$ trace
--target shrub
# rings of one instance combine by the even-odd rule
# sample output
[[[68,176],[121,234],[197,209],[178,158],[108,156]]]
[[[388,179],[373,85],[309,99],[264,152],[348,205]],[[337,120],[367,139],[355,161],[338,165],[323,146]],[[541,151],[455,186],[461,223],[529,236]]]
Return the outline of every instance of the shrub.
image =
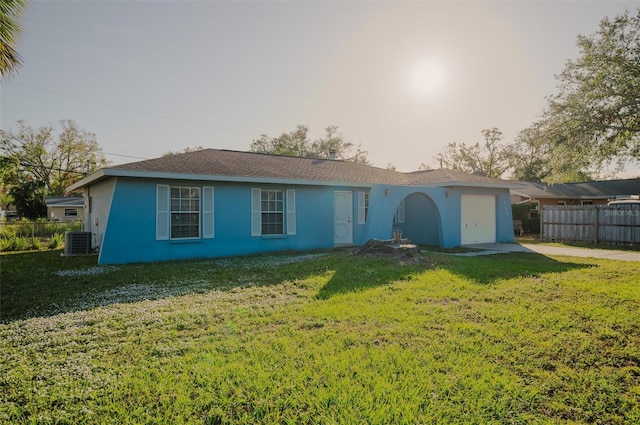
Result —
[[[30,237],[14,237],[6,240],[6,238],[0,239],[0,251],[4,252],[11,251],[22,251],[39,250],[43,247],[39,239]]]
[[[63,247],[64,245],[64,234],[60,233],[56,233],[48,240],[47,247],[50,249],[58,249]]]
[[[512,216],[514,220],[521,220],[524,230],[529,233],[540,233],[540,219],[532,219],[528,216],[531,210],[531,204],[512,204]]]
[[[58,249],[62,247],[64,242],[64,235],[66,231],[75,231],[82,230],[83,226],[82,222],[78,221],[72,222],[63,222],[51,221],[44,219],[39,219],[32,221],[26,219],[22,219],[14,222],[4,222],[0,223],[0,251],[16,251],[48,249]]]
[[[0,226],[0,239],[9,239],[17,236],[17,226],[11,225],[7,225],[4,221]]]

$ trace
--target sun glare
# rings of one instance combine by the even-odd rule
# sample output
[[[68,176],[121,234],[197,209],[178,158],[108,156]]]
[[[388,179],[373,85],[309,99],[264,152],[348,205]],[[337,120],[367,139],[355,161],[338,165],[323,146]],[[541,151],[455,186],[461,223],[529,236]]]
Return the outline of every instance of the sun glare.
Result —
[[[446,87],[448,80],[447,69],[442,61],[434,58],[426,59],[416,64],[411,70],[409,76],[409,81],[410,89],[417,95],[425,97],[434,97],[442,93]]]

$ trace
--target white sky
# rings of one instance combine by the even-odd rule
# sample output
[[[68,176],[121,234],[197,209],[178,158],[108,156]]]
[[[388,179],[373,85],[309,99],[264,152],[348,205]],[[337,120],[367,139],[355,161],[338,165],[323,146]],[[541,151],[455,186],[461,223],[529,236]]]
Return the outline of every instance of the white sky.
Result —
[[[612,17],[640,5],[637,1],[465,1],[445,2],[355,1],[345,2],[227,1],[57,1],[28,2],[18,49],[25,62],[17,75],[1,83],[0,124],[4,130],[15,129],[17,118],[34,127],[56,123],[61,119],[74,119],[82,129],[96,133],[99,143],[113,164],[137,160],[120,155],[149,158],[195,146],[248,151],[252,140],[265,133],[273,137],[306,123],[313,138],[322,136],[327,125],[338,125],[345,140],[361,145],[374,165],[385,167],[391,162],[401,171],[415,171],[422,162],[435,166],[433,157],[451,142],[480,143],[482,129],[496,127],[503,131],[507,143],[541,114],[547,96],[555,92],[555,75],[562,70],[566,61],[577,56],[576,35],[594,34],[602,17]]]

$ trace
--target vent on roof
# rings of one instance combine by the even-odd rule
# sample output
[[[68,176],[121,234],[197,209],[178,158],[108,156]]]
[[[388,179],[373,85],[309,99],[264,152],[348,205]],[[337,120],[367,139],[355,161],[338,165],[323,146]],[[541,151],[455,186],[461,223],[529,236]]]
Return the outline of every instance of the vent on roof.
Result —
[[[89,254],[91,247],[91,232],[65,232],[65,242],[64,255],[74,255]]]

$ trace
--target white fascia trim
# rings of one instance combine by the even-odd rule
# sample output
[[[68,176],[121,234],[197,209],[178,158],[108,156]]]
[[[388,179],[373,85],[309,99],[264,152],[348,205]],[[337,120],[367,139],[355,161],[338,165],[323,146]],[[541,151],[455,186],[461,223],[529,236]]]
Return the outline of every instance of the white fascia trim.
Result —
[[[519,189],[524,187],[523,185],[512,183],[489,183],[467,182],[461,182],[456,181],[452,182],[449,182],[432,185],[435,186],[439,186],[447,188],[460,187],[490,188],[511,189]]]
[[[533,198],[530,198],[526,199],[516,203],[515,205],[519,205],[526,204],[532,202],[534,202],[534,199]],[[535,202],[538,202],[537,199]]]
[[[262,184],[301,185],[324,186],[337,186],[363,188],[371,188],[373,184],[390,186],[423,187],[468,187],[508,189],[515,188],[522,188],[522,185],[515,183],[497,183],[455,182],[447,182],[423,184],[405,185],[378,183],[370,183],[339,181],[309,180],[285,179],[279,178],[248,176],[234,176],[179,173],[156,172],[110,169],[106,168],[100,170],[92,175],[86,177],[70,186],[66,191],[73,191],[101,179],[108,177],[125,177],[140,178],[186,180],[194,180],[218,182],[228,182]]]
[[[96,173],[79,181],[67,189],[69,191],[85,186],[105,177],[125,177],[140,178],[182,180],[193,180],[219,182],[233,182],[242,183],[265,184],[300,185],[327,186],[370,187],[370,183],[345,182],[337,181],[300,180],[292,179],[285,179],[264,177],[244,176],[211,175],[201,174],[179,173],[137,171],[126,170],[104,169]]]
[[[515,195],[526,197],[530,199],[583,199],[587,200],[598,199],[607,199],[611,197],[606,195],[582,195],[574,196],[562,195],[548,194],[544,194],[544,196],[532,196],[523,192],[520,192],[513,189],[512,194]]]
[[[85,202],[81,203],[66,203],[61,204],[51,203],[48,204],[45,202],[46,207],[53,208],[64,208],[83,207]]]
[[[515,195],[524,197],[531,198],[531,195],[527,193],[516,190],[511,190],[512,195]]]
[[[101,169],[95,173],[82,179],[77,182],[73,184],[64,191],[69,192],[76,190],[85,186],[97,180],[99,180],[106,176],[105,172],[110,170]]]

